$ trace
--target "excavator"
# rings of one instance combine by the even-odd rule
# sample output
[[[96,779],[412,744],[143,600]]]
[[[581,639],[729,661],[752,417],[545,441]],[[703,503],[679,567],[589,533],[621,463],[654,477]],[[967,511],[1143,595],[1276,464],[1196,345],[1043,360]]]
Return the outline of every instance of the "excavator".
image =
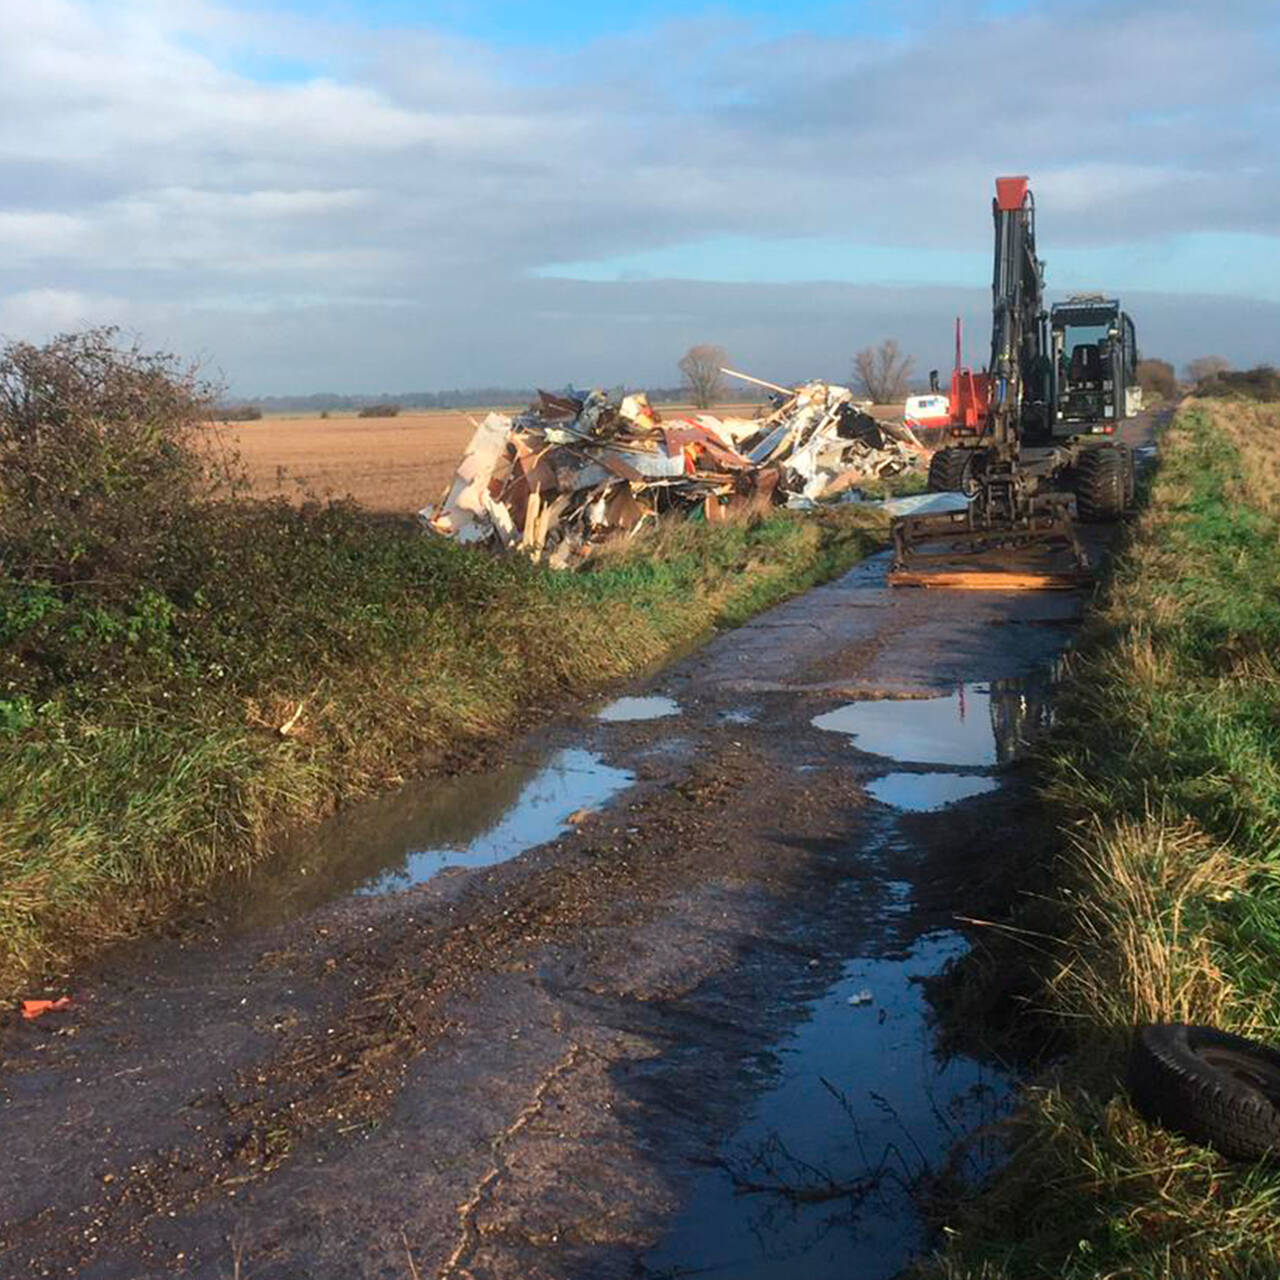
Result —
[[[1136,356],[1133,324],[1115,301],[1091,295],[1045,309],[1044,266],[1036,254],[1034,198],[1026,176],[997,177],[993,209],[995,236],[991,356],[984,372],[961,366],[959,330],[944,444],[930,460],[929,487],[932,492],[959,491],[970,499],[953,510],[898,517],[893,524],[894,557],[889,582],[901,586],[1071,588],[1090,578],[1092,570],[1075,522],[1118,519],[1134,501],[1134,459],[1130,449],[1114,437],[1118,420],[1135,412],[1136,398],[1125,390]],[[1088,340],[1067,347],[1073,329]],[[982,556],[977,572],[970,562],[956,557]]]

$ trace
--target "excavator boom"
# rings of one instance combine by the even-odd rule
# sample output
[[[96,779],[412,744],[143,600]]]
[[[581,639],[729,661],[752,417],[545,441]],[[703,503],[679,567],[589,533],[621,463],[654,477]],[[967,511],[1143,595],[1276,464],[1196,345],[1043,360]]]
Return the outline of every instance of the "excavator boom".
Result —
[[[901,517],[893,525],[895,556],[890,580],[898,585],[1031,586],[1057,587],[1074,585],[1088,576],[1088,561],[1075,529],[1073,495],[1054,484],[1072,466],[1078,451],[1074,444],[1037,451],[1034,459],[1027,458],[1023,443],[1051,441],[1054,416],[1054,365],[1045,297],[1043,264],[1036,253],[1035,201],[1026,176],[998,177],[992,206],[994,230],[991,355],[985,372],[975,373],[957,366],[952,381],[951,444],[930,467],[946,480],[936,487],[962,490],[970,500],[954,511]],[[950,565],[950,557],[980,553],[995,557],[984,575]],[[1070,562],[1043,569],[1026,567],[1026,552],[1067,553]]]

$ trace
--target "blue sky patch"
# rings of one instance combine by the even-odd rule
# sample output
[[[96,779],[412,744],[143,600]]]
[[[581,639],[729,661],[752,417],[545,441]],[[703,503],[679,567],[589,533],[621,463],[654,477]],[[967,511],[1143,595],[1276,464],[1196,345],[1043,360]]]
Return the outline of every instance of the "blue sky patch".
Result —
[[[990,283],[991,255],[986,245],[972,251],[863,244],[832,238],[779,239],[744,236],[720,236],[657,249],[592,260],[548,264],[534,271],[538,277],[600,282],[671,280],[759,284],[833,282],[888,286],[941,285],[978,288]],[[1108,247],[1046,249],[1048,283],[1057,291],[1118,290],[1172,291],[1185,294],[1238,293],[1280,302],[1280,238],[1246,233],[1195,233]]]

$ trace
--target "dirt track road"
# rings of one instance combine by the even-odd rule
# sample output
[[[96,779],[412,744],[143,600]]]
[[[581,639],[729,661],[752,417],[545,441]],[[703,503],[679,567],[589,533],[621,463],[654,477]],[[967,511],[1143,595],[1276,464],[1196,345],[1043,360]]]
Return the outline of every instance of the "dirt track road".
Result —
[[[701,1266],[729,1276],[892,1276],[920,1240],[902,1187],[859,1182],[893,1147],[897,1184],[944,1155],[966,1100],[1001,1090],[976,1064],[938,1063],[914,975],[937,967],[961,945],[952,917],[993,843],[1017,839],[1022,784],[1004,762],[1041,715],[1048,674],[1082,608],[1080,595],[891,592],[880,556],[832,584],[774,610],[667,670],[644,691],[674,698],[679,714],[639,722],[572,716],[521,743],[484,778],[419,786],[349,816],[270,866],[185,933],[113,956],[77,990],[75,1011],[2,1028],[0,1275],[115,1277],[537,1277],[675,1276]],[[850,1184],[841,1197],[789,1199],[804,1164]],[[902,806],[968,792],[971,798],[937,812],[907,812]],[[472,867],[431,876],[436,845]],[[509,858],[520,844],[562,828],[565,834]],[[564,811],[582,796],[592,809],[566,824]]]

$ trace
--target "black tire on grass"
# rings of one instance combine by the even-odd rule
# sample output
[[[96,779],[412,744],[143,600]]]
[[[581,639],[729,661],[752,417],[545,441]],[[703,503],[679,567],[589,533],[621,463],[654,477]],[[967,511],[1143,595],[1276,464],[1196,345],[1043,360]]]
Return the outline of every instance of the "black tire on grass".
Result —
[[[946,447],[935,452],[929,464],[927,487],[930,492],[958,492],[965,491],[972,474],[975,450],[958,447]]]
[[[1129,1090],[1137,1110],[1147,1118],[1232,1158],[1252,1161],[1280,1157],[1280,1054],[1270,1046],[1213,1028],[1175,1024],[1139,1027],[1134,1039],[1129,1064]]]
[[[1077,462],[1075,488],[1078,512],[1081,519],[1088,522],[1097,522],[1114,520],[1122,516],[1128,505],[1126,498],[1127,487],[1125,451],[1114,444],[1085,447]]]

